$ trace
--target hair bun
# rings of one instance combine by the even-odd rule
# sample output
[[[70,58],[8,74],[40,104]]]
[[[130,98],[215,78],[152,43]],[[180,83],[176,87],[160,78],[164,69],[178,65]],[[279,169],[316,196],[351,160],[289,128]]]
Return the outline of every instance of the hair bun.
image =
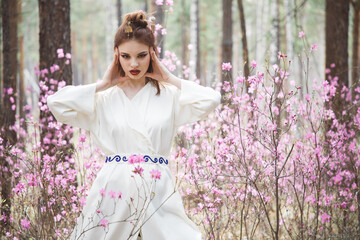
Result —
[[[141,10],[138,11],[126,14],[124,17],[124,24],[126,24],[134,26],[136,28],[138,27],[143,28],[147,27],[148,23],[148,22],[146,19],[146,13]]]

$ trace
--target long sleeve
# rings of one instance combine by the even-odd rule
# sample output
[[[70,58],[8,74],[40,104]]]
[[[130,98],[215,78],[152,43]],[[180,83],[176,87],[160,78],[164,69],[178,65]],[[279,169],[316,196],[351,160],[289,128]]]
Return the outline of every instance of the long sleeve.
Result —
[[[220,93],[209,87],[204,87],[199,85],[194,82],[183,80],[181,82],[181,90],[179,90],[179,94],[176,105],[176,109],[175,124],[177,127],[186,124],[195,122],[204,118],[217,107],[220,103],[221,97]]]
[[[57,121],[77,127],[84,128],[82,129],[90,130],[95,123],[96,119],[96,93],[95,95],[96,87],[96,83],[92,83],[94,84],[90,84],[79,86],[67,86],[61,89],[52,95],[48,96],[47,100],[47,104],[50,110],[53,114]]]

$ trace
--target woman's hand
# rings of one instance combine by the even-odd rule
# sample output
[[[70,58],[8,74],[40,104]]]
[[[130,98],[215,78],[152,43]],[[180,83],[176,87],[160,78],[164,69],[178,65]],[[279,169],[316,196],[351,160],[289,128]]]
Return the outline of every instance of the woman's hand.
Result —
[[[119,67],[120,61],[119,63],[118,51],[117,47],[115,50],[113,62],[110,64],[103,76],[102,81],[100,81],[97,85],[96,91],[102,91],[114,86],[120,83],[131,79],[127,76],[122,77],[120,76]]]
[[[181,89],[181,80],[172,74],[161,62],[156,55],[155,51],[151,48],[150,49],[150,53],[152,62],[153,72],[151,73],[146,73],[145,76],[149,77],[158,81],[163,81],[171,84],[174,85],[180,89]]]

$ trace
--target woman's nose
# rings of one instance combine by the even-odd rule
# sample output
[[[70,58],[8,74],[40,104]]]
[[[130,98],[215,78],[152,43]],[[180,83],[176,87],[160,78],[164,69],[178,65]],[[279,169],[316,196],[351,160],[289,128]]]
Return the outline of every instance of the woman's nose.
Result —
[[[131,64],[131,68],[132,66],[133,68],[138,66],[138,62],[136,60],[132,60]]]

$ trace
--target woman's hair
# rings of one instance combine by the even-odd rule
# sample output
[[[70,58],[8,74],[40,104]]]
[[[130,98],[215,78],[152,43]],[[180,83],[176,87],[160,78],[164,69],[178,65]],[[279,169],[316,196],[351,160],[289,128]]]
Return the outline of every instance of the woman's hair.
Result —
[[[135,40],[139,42],[147,45],[153,48],[157,56],[158,53],[155,41],[156,41],[154,34],[154,24],[146,19],[146,15],[142,10],[130,13],[129,13],[124,16],[123,22],[116,32],[114,40],[114,49],[124,42],[131,40]],[[157,89],[157,95],[161,94],[160,93],[160,89],[159,82],[149,77],[146,77],[146,83],[151,82]],[[121,76],[125,76],[125,72],[119,63],[118,68]],[[153,72],[152,62],[150,60],[150,64],[147,72]]]

